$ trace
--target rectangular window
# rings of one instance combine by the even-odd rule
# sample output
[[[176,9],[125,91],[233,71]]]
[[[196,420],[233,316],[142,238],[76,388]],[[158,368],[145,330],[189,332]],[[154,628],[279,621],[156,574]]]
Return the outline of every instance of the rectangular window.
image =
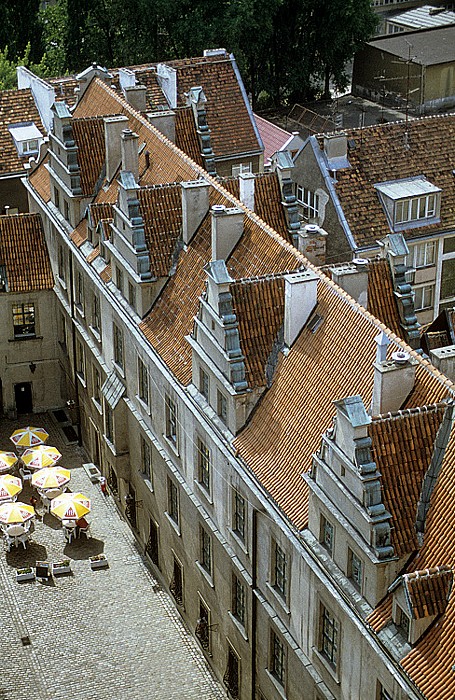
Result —
[[[414,294],[414,305],[415,311],[424,310],[422,309],[432,308],[434,304],[434,293],[435,289],[434,285],[426,285],[422,286],[413,288]]]
[[[134,310],[136,306],[136,289],[134,285],[131,281],[128,281],[128,301],[130,305]]]
[[[334,528],[332,524],[323,516],[321,516],[321,542],[331,556],[333,555],[334,532]]]
[[[200,527],[200,564],[208,574],[212,575],[212,564],[211,543],[211,539],[210,535],[206,532],[204,528]]]
[[[286,560],[286,555],[283,549],[275,542],[273,544],[273,588],[286,600],[286,585],[287,581]]]
[[[78,339],[76,342],[76,369],[77,373],[81,379],[85,379],[85,355],[84,348],[81,342]]]
[[[35,337],[36,333],[35,320],[35,306],[31,303],[26,304],[17,304],[12,306],[14,338]]]
[[[79,310],[83,311],[84,305],[84,290],[83,277],[81,272],[78,270],[76,276],[75,303]]]
[[[166,432],[166,437],[177,447],[177,409],[176,405],[170,397],[166,396],[165,412]]]
[[[210,494],[211,482],[211,461],[210,450],[202,440],[198,437],[197,442],[198,475],[198,483]]]
[[[92,328],[100,334],[101,325],[100,318],[100,303],[99,298],[95,293],[92,298]]]
[[[209,609],[200,598],[199,603],[199,617],[196,625],[195,634],[196,638],[198,639],[203,649],[210,653],[211,640],[210,638],[211,618]]]
[[[178,490],[176,484],[172,480],[168,478],[168,514],[174,522],[178,525],[179,523],[179,518],[178,495]]]
[[[357,589],[361,592],[362,586],[363,568],[361,559],[350,549],[348,549],[348,576],[354,584]]]
[[[275,632],[271,629],[270,654],[270,672],[279,683],[284,687],[285,677],[285,655],[284,646],[281,640]]]
[[[442,264],[441,285],[441,300],[446,300],[455,299],[455,258],[443,260]]]
[[[64,203],[64,217],[69,223],[70,221],[69,204],[67,200],[65,198]]]
[[[99,405],[101,404],[101,381],[100,374],[97,368],[93,365],[93,372],[92,376],[93,380],[93,398],[95,402]]]
[[[179,605],[183,605],[183,567],[174,555],[173,560],[173,573],[172,578],[170,584],[170,591],[176,601]]]
[[[455,253],[455,236],[451,236],[453,237],[448,237],[444,239],[443,246],[443,254],[446,254]]]
[[[434,265],[436,260],[436,241],[428,241],[414,246],[411,251],[412,255],[413,267],[418,268]]]
[[[235,165],[232,166],[232,168],[231,172],[233,177],[238,177],[242,172],[242,174],[247,173],[251,173],[252,171],[252,164],[253,163],[249,162],[247,163],[243,163]]]
[[[319,196],[313,192],[303,187],[296,185],[295,195],[298,202],[301,206],[303,219],[307,221],[311,221],[318,218],[319,214]]]
[[[434,193],[430,194],[398,201],[395,204],[395,224],[417,221],[433,218],[437,215],[438,205],[438,196]]]
[[[382,685],[382,684],[378,682],[377,700],[393,700],[392,696]]]
[[[104,404],[105,434],[108,441],[113,444],[114,442],[113,412],[112,409],[106,401]]]
[[[242,626],[245,626],[245,587],[237,576],[234,573],[232,576],[232,614],[238,621]]]
[[[58,276],[64,283],[66,279],[66,263],[64,247],[61,244],[58,249]]]
[[[141,471],[144,477],[152,482],[152,462],[151,447],[148,441],[141,435]]]
[[[149,381],[147,368],[140,358],[138,358],[138,394],[140,399],[149,407]]]
[[[228,657],[226,670],[223,679],[228,691],[228,696],[234,700],[239,699],[239,657],[228,642]]]
[[[123,332],[114,322],[113,327],[114,356],[114,362],[123,370],[124,362],[123,337]]]
[[[209,399],[209,377],[207,373],[201,368],[200,369],[200,392],[208,402]]]
[[[145,551],[150,557],[153,563],[159,568],[159,536],[158,527],[154,520],[150,518],[149,523],[149,537],[147,541]]]
[[[245,500],[241,494],[235,489],[233,489],[233,519],[232,528],[235,534],[243,541],[245,540],[245,524],[246,504]]]
[[[124,289],[123,280],[123,272],[121,268],[117,267],[116,268],[116,285],[119,290],[122,294],[123,296],[123,287]]]
[[[226,425],[227,422],[227,400],[225,396],[221,391],[217,390],[217,414]]]
[[[408,615],[398,606],[398,627],[403,634],[407,640],[409,636],[409,631],[410,623]]]
[[[337,668],[338,644],[338,624],[334,617],[330,613],[325,606],[321,605],[321,628],[320,651],[333,667]]]
[[[54,197],[54,203],[57,208],[59,208],[59,191],[57,187],[55,185],[53,189]]]

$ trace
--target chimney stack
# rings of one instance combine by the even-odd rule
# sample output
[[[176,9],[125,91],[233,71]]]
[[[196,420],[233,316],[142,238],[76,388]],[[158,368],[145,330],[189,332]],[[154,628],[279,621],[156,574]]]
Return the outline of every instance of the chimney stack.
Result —
[[[122,115],[107,117],[104,118],[106,164],[106,179],[111,182],[121,162],[121,137],[122,131],[128,124],[128,117]]]
[[[351,297],[365,308],[367,308],[368,274],[368,260],[361,258],[354,258],[352,262],[330,268],[333,281],[348,293]]]
[[[326,260],[326,248],[327,232],[316,224],[308,224],[304,226],[304,228],[299,230],[297,234],[298,240],[298,250],[313,264],[318,267],[325,264]]]
[[[331,160],[335,165],[337,161],[347,161],[347,157],[348,147],[346,134],[342,133],[337,133],[335,134],[328,134],[324,135],[324,152],[330,164]]]
[[[145,85],[133,85],[131,86],[127,86],[123,88],[123,92],[126,100],[135,110],[139,112],[143,112],[147,109],[146,98],[146,93],[147,89]]]
[[[121,146],[122,166],[122,170],[132,173],[136,182],[138,182],[139,176],[139,167],[138,144],[138,135],[133,132],[129,129],[123,129],[121,136]]]
[[[240,173],[239,178],[240,193],[239,197],[240,201],[252,211],[254,211],[255,199],[255,175],[252,173]]]
[[[371,416],[377,416],[383,414],[397,412],[401,407],[414,387],[416,367],[417,361],[412,359],[407,352],[400,350],[393,353],[390,360],[386,360],[374,363],[374,379],[373,394],[371,408]]]
[[[244,220],[244,214],[243,210],[233,207],[228,209],[223,205],[215,205],[211,208],[212,216],[212,260],[227,260],[232,251],[242,236]]]
[[[285,276],[285,302],[284,325],[284,342],[287,347],[291,347],[316,306],[317,302],[317,287],[319,278],[317,274],[309,270],[299,272],[290,274]]]
[[[175,143],[175,112],[171,110],[160,110],[153,112],[148,112],[146,116],[149,122],[166,137],[172,142]]]
[[[184,244],[189,244],[196,231],[209,211],[209,183],[204,180],[199,181],[181,182],[182,194],[182,236]]]

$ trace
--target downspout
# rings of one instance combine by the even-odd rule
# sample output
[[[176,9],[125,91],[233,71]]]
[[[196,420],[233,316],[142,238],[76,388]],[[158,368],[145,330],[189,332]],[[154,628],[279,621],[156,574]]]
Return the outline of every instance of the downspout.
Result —
[[[70,312],[72,339],[72,352],[73,374],[73,380],[75,395],[75,404],[77,424],[78,445],[82,447],[81,411],[79,401],[80,401],[78,384],[77,367],[76,359],[77,355],[76,350],[76,338],[74,304],[73,270],[73,257],[70,249],[68,246],[69,260],[69,276]]]
[[[251,628],[251,656],[252,660],[251,675],[251,696],[252,700],[256,700],[256,671],[257,625],[257,599],[256,595],[257,577],[257,519],[258,511],[253,507],[252,522],[252,582],[251,586],[252,590]]]

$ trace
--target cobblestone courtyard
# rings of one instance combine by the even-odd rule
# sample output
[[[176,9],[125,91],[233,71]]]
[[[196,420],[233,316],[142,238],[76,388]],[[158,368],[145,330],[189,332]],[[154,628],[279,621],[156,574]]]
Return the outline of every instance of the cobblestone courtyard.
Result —
[[[72,477],[69,486],[72,491],[82,491],[92,499],[91,526],[92,538],[87,540],[83,537],[67,545],[59,521],[49,514],[36,521],[36,529],[26,550],[13,548],[9,554],[3,541],[0,546],[0,650],[3,671],[0,676],[0,700],[28,700],[32,697],[38,700],[149,700],[219,700],[226,697],[218,683],[214,680],[196,643],[186,630],[169,598],[160,588],[148,569],[136,546],[134,537],[125,521],[119,515],[111,496],[103,497],[98,484],[92,484],[81,465],[86,459],[79,446],[68,444],[59,425],[49,414],[12,421],[0,418],[0,449],[13,449],[9,437],[13,430],[29,423],[44,427],[50,434],[48,444],[56,446],[62,453],[61,465],[71,469]],[[39,581],[16,583],[15,568],[36,564],[36,560],[57,561],[71,559],[72,575],[53,577],[48,583]],[[109,568],[91,571],[88,558],[102,552],[108,557]],[[30,495],[28,486],[18,500],[28,501]]]

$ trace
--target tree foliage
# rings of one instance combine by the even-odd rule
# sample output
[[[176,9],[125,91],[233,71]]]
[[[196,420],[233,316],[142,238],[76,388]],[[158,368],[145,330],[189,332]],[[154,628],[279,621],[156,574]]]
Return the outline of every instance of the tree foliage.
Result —
[[[40,0],[22,0],[21,23],[17,23],[17,13],[11,9],[14,4],[7,0],[0,0],[4,20],[0,32],[0,81],[3,75],[9,85],[12,65],[22,57],[29,43],[28,60],[36,65],[41,75],[56,75],[81,71],[94,61],[109,68],[198,55],[206,48],[224,47],[236,55],[246,86],[255,104],[260,97],[278,105],[311,98],[323,92],[327,98],[331,86],[341,88],[346,85],[345,67],[359,46],[374,33],[376,17],[371,8],[370,0],[217,0],[130,0],[59,0],[40,10]]]

